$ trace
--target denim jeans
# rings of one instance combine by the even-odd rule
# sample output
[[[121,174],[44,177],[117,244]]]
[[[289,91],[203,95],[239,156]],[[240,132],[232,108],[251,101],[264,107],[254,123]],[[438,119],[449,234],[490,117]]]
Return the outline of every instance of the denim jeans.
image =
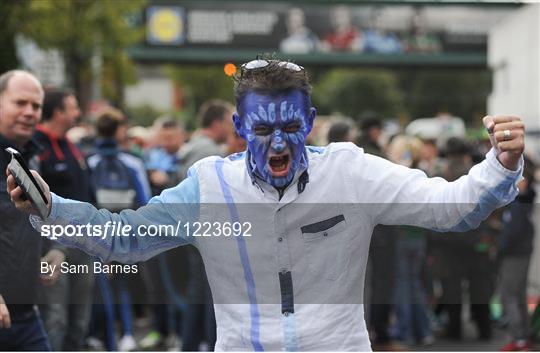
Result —
[[[514,339],[526,339],[529,335],[529,318],[527,306],[527,278],[530,260],[530,256],[524,255],[522,256],[516,256],[512,257],[508,256],[503,259],[500,270],[500,279],[501,297],[505,314],[509,321],[509,330]]]
[[[93,298],[94,275],[91,270],[90,273],[72,274],[61,274],[58,282],[50,286],[42,286],[41,291],[42,304],[40,306],[45,328],[50,340],[51,346],[53,350],[58,351],[64,350],[71,351],[77,351],[82,349],[84,345],[84,340],[87,335]],[[90,256],[77,249],[68,249],[68,260],[70,264],[77,265],[88,265],[91,269],[93,261]]]
[[[42,321],[38,314],[36,316],[28,320],[17,322],[12,322],[10,329],[0,329],[0,350],[5,351],[51,351],[51,347],[49,343],[48,338],[44,329]]]
[[[415,338],[419,340],[431,335],[427,310],[425,289],[422,280],[422,268],[426,254],[426,241],[424,237],[411,237],[401,236],[396,243],[396,270],[395,293],[395,305],[397,321],[398,337],[401,341],[412,343]]]

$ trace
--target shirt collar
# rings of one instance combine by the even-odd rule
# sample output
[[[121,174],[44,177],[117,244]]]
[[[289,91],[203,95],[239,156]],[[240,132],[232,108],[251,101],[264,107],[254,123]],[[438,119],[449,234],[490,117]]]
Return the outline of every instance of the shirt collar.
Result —
[[[47,136],[51,141],[52,139],[59,140],[63,140],[67,138],[64,136],[60,136],[55,133],[49,129],[49,128],[42,124],[39,124],[36,128],[36,130],[41,132]]]

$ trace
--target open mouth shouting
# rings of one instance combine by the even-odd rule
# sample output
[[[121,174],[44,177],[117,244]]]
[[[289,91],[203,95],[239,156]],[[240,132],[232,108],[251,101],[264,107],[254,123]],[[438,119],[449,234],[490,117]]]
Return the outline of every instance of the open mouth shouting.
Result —
[[[269,155],[268,165],[272,176],[275,177],[286,177],[289,173],[291,162],[290,154],[287,152],[281,152],[283,153]]]

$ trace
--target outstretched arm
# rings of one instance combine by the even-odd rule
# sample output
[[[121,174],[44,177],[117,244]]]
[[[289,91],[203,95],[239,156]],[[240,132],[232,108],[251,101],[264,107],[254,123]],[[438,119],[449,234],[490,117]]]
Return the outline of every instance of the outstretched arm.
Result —
[[[519,118],[506,116],[484,118],[484,123],[487,129],[492,131],[494,148],[487,154],[486,160],[472,168],[468,174],[453,182],[448,182],[441,178],[428,178],[422,171],[407,168],[371,155],[365,155],[363,170],[357,170],[357,174],[361,176],[369,186],[365,202],[373,202],[373,216],[375,224],[400,225],[414,225],[441,231],[464,231],[478,226],[495,209],[511,202],[517,195],[517,183],[521,180],[522,154],[524,147],[524,126]],[[374,175],[368,171],[378,170]]]
[[[104,209],[98,210],[90,204],[62,198],[50,192],[47,185],[36,172],[32,171],[35,177],[42,185],[49,202],[50,212],[46,220],[42,220],[36,216],[30,216],[34,226],[42,235],[51,237],[67,246],[76,247],[90,254],[98,256],[107,262],[113,260],[126,263],[142,261],[171,248],[191,242],[185,233],[183,224],[197,220],[199,212],[199,197],[198,178],[194,176],[188,178],[174,188],[165,190],[162,194],[151,199],[147,205],[136,210],[125,210],[117,214],[108,211]],[[8,174],[7,187],[12,199],[18,209],[28,213],[34,212],[29,201],[22,199],[22,190],[17,186],[13,177]],[[160,235],[153,234],[155,229]]]

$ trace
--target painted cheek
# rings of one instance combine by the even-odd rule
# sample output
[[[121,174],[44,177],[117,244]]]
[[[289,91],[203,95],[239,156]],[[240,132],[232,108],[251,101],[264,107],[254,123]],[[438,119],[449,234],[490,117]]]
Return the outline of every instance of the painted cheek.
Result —
[[[258,138],[255,134],[253,130],[253,120],[248,115],[245,120],[245,122],[242,128],[246,138],[247,142],[250,143],[256,139],[257,138]]]
[[[301,126],[298,132],[297,131],[297,136],[299,136],[301,135],[303,141],[306,138],[310,129],[310,127],[308,123],[304,117],[301,117]]]
[[[290,133],[292,134],[288,134],[288,139],[291,143],[292,144],[297,145],[299,142],[298,138],[296,133]]]
[[[250,143],[255,139],[255,135],[250,131],[251,132],[246,132],[245,135],[248,143]]]
[[[250,149],[253,155],[258,166],[263,167],[266,163],[266,156],[267,156],[271,141],[269,136],[255,136],[253,140],[249,144]]]

